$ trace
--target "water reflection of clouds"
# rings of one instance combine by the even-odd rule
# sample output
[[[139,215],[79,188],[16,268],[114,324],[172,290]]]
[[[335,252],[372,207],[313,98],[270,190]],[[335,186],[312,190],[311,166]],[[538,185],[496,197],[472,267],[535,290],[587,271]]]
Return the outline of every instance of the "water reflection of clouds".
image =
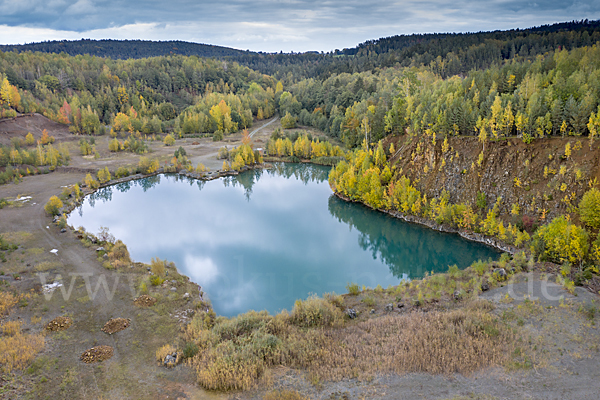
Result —
[[[83,217],[73,212],[68,222],[74,226],[83,225],[91,232],[97,232],[100,226],[108,226],[114,235],[125,242],[135,260],[147,262],[154,256],[174,261],[180,271],[202,286],[219,314],[232,315],[250,309],[276,311],[282,308],[291,308],[296,299],[307,297],[309,293],[344,292],[347,283],[352,282],[373,287],[380,283],[384,287],[423,272],[413,271],[419,262],[437,257],[436,244],[421,233],[379,218],[370,210],[334,199],[326,181],[326,170],[313,172],[308,166],[277,167],[274,171],[242,174],[228,179],[226,187],[221,180],[206,182],[199,186],[191,179],[174,176],[137,181],[111,190],[111,201],[96,203],[94,208],[86,201],[82,207]],[[109,196],[105,193],[97,195],[96,199]]]
[[[191,274],[189,277],[195,282],[203,282],[206,284],[210,284],[219,276],[219,270],[211,258],[195,256],[191,254],[187,253],[184,258],[184,262]]]

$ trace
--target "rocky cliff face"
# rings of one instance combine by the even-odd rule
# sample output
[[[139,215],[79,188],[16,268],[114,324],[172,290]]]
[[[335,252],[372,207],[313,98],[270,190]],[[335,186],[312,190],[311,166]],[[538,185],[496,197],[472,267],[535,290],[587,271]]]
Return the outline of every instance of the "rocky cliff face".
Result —
[[[390,161],[396,168],[411,179],[420,191],[429,197],[442,195],[443,191],[447,191],[453,203],[469,203],[473,205],[480,204],[484,193],[487,208],[492,208],[498,197],[502,197],[500,209],[505,219],[511,218],[512,207],[518,207],[520,216],[525,215],[539,221],[547,220],[565,212],[578,204],[581,197],[589,187],[600,183],[599,154],[600,141],[590,146],[589,137],[577,137],[538,139],[527,145],[517,138],[486,141],[485,146],[475,137],[454,137],[445,142],[438,139],[434,144],[432,138],[400,137],[389,138],[386,149],[392,141],[397,150]]]

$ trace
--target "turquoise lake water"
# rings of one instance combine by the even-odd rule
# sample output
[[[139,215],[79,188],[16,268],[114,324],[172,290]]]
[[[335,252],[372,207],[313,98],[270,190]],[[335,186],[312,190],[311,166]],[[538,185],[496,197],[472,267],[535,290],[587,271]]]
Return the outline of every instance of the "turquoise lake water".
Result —
[[[480,259],[497,258],[499,253],[490,247],[462,239],[458,235],[442,233],[417,225],[404,222],[358,204],[346,202],[333,196],[327,181],[329,168],[302,164],[278,164],[273,169],[250,171],[238,175],[207,182],[171,175],[161,175],[107,187],[86,198],[82,206],[71,213],[67,222],[74,227],[83,226],[88,232],[97,233],[101,226],[108,227],[111,233],[126,244],[134,261],[149,262],[153,256],[174,261],[179,271],[201,286],[219,315],[231,316],[250,310],[267,310],[272,313],[285,309],[291,310],[296,299],[304,299],[313,293],[320,295],[327,292],[345,293],[347,283],[352,282],[371,287],[397,285],[401,280],[421,277],[427,272],[445,272],[453,263],[463,268]]]

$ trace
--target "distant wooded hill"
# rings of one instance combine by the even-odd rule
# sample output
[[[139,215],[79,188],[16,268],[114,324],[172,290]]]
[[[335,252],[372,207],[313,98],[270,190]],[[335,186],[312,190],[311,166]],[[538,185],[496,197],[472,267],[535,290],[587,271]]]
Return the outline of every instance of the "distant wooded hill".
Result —
[[[236,56],[244,52],[240,50],[219,46],[179,41],[156,41],[134,40],[97,40],[84,39],[72,41],[66,40],[24,44],[25,45],[0,45],[0,51],[11,51],[24,52],[28,51],[50,53],[65,53],[72,56],[89,54],[93,56],[106,57],[114,59],[144,58],[160,56],[179,55],[206,57],[227,57]]]
[[[142,58],[159,56],[180,55],[227,59],[282,80],[289,80],[290,73],[294,80],[309,78],[325,79],[335,74],[361,72],[395,66],[407,67],[426,65],[444,61],[437,72],[444,77],[466,73],[473,69],[484,69],[496,63],[511,59],[533,59],[538,55],[561,49],[569,50],[594,44],[600,40],[600,20],[593,21],[581,20],[529,28],[503,31],[468,33],[446,33],[402,35],[366,41],[353,48],[338,50],[327,53],[310,52],[300,53],[269,53],[245,51],[225,47],[179,41],[103,40],[53,41],[20,45],[0,45],[0,51],[63,53],[71,55],[90,55],[115,59]]]

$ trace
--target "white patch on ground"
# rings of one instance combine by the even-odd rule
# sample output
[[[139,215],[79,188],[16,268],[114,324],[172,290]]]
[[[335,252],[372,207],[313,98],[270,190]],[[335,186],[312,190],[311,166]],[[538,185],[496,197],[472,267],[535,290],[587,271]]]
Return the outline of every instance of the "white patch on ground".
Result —
[[[63,286],[62,283],[58,282],[54,282],[52,283],[43,285],[43,293],[46,294],[52,293],[53,291],[62,286]]]

